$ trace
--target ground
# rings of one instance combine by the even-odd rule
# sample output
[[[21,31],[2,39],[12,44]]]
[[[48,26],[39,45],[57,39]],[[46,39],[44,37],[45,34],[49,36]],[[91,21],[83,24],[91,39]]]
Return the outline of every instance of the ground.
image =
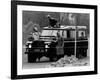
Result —
[[[23,64],[23,69],[28,69],[37,68],[41,68],[54,67],[64,67],[67,66],[65,67],[70,66],[88,66],[89,64],[89,57],[88,57],[81,59],[77,60],[76,62],[63,64],[60,59],[58,62],[51,62],[50,63],[49,58],[43,56],[40,60],[39,62],[38,59],[36,63],[28,63],[26,58],[26,62],[25,60]],[[27,55],[25,55],[23,56],[27,58]],[[60,66],[59,64],[60,62]]]
[[[25,46],[23,46],[23,51],[22,64],[23,69],[27,69],[38,68],[43,68],[47,67],[45,68],[50,67],[59,67],[72,66],[88,66],[90,62],[89,53],[88,49],[87,51],[87,55],[88,57],[80,59],[79,59],[73,63],[68,64],[70,63],[67,63],[63,64],[62,60],[60,60],[56,62],[50,62],[48,57],[43,56],[40,60],[39,62],[37,58],[37,62],[35,63],[28,63],[27,59],[28,61],[27,54],[23,53],[25,52]],[[59,64],[60,62],[60,66]],[[74,56],[74,58],[75,58],[75,57]],[[73,59],[73,58],[72,57],[72,59]]]

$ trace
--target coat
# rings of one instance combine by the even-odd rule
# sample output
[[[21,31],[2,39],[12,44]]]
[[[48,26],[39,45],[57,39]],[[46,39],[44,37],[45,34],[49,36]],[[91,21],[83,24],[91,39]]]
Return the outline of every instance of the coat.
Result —
[[[56,50],[57,48],[57,55],[63,55],[64,53],[64,41],[62,37],[59,37],[57,43]]]

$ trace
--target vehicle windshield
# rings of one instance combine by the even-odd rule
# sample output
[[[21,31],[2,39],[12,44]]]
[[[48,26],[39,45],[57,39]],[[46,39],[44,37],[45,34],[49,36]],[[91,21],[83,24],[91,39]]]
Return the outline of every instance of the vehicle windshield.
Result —
[[[48,37],[46,36],[52,36],[50,37],[55,36],[56,38],[58,30],[42,30],[42,32],[41,36],[42,36],[46,37],[44,36]],[[67,31],[65,29],[64,31],[60,30],[60,35],[64,37],[65,38],[67,38]]]
[[[42,30],[42,32],[41,36],[57,36],[57,30]]]

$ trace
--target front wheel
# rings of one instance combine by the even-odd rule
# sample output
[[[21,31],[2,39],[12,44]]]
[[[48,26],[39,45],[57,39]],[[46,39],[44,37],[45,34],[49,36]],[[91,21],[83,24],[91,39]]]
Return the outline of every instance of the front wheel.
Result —
[[[51,60],[49,61],[54,61],[53,58],[48,58]]]
[[[30,53],[28,55],[28,62],[31,63],[36,62],[36,57],[34,57],[34,55]]]
[[[57,57],[50,57],[50,59],[49,57],[50,61],[57,61]]]

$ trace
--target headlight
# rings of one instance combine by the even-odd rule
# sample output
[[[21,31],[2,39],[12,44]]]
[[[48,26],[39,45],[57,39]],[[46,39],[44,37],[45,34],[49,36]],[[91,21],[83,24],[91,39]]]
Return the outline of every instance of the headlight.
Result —
[[[29,49],[30,48],[33,46],[29,45]]]

